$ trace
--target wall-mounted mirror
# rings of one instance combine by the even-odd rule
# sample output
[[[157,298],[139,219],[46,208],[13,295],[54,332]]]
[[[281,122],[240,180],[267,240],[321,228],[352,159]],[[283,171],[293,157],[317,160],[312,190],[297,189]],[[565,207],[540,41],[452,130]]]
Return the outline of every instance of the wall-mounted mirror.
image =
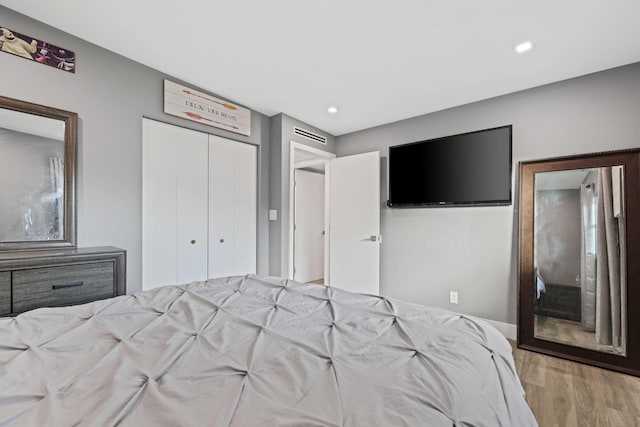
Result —
[[[77,135],[77,114],[70,112],[0,96],[0,250],[42,249],[60,247],[72,247],[76,245],[75,192]]]
[[[518,343],[521,347],[625,372],[640,376],[640,316],[635,308],[640,296],[638,285],[640,260],[640,242],[638,238],[640,213],[639,150],[627,150],[520,163],[520,263]]]

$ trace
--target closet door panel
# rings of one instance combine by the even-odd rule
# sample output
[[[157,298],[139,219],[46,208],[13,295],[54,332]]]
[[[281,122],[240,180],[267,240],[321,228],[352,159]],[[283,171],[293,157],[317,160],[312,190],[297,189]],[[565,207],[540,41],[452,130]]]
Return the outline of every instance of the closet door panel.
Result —
[[[257,191],[257,146],[239,143],[235,144],[234,175],[235,190],[234,195],[234,256],[234,274],[255,274],[256,270],[257,203],[256,199]]]
[[[207,279],[207,259],[208,175],[208,134],[193,132],[195,134],[181,140],[176,161],[178,165],[177,185],[178,189],[177,198],[177,283],[182,284],[194,281]]]
[[[143,290],[160,286],[186,283],[195,280],[204,280],[207,276],[206,250],[207,226],[207,162],[208,138],[206,134],[143,118]],[[197,244],[190,244],[193,239]]]
[[[175,232],[177,220],[176,204],[177,200],[177,166],[175,161],[178,147],[172,126],[149,120],[143,119],[143,205],[142,214],[143,218],[142,245],[143,290],[169,284],[175,284],[177,271],[176,256],[176,247],[177,237]]]
[[[209,135],[209,142],[209,276],[213,278],[234,275],[234,194],[235,190],[234,179],[234,146],[239,143],[215,136]]]

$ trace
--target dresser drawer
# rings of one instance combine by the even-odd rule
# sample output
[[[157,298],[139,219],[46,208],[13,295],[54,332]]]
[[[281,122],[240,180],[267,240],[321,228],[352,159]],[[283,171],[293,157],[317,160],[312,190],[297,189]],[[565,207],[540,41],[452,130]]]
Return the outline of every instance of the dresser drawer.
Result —
[[[0,272],[0,315],[7,314],[11,312],[11,272],[8,271],[4,272]]]
[[[24,270],[17,270],[13,272],[13,312],[18,313],[36,308],[77,304],[105,298],[114,297],[114,262],[97,262],[95,263],[75,264],[52,267],[36,268]]]

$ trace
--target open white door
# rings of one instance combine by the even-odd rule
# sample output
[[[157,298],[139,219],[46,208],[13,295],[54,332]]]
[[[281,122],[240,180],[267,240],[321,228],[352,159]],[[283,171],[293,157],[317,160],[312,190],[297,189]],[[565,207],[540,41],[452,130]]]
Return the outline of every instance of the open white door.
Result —
[[[329,285],[351,291],[378,295],[379,291],[380,215],[380,160],[379,151],[337,158],[330,161],[330,207],[329,262]]]
[[[324,263],[325,191],[325,175],[298,169],[295,170],[294,201],[295,205],[294,214],[294,280],[302,282],[316,281],[324,278]]]

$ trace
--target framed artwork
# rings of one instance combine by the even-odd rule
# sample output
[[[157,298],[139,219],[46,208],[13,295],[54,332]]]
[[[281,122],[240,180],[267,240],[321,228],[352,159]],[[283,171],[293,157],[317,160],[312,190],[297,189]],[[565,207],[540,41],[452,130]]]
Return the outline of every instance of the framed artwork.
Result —
[[[75,52],[54,45],[11,30],[5,27],[0,27],[0,51],[11,54],[30,60],[54,67],[68,72],[75,73]]]
[[[250,137],[251,127],[251,110],[229,102],[165,79],[164,84],[164,112],[176,116]]]

